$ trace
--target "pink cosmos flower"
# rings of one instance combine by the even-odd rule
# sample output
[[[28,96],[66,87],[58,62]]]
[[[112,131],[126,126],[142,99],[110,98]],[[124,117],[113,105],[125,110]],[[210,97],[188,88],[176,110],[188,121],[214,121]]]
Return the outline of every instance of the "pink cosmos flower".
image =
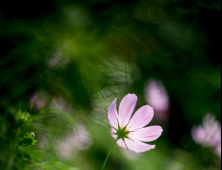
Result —
[[[192,128],[192,136],[195,142],[202,145],[206,147],[214,147],[221,143],[221,127],[220,123],[216,120],[215,116],[211,114],[205,115],[203,125],[196,126]]]
[[[170,103],[168,94],[162,82],[158,81],[154,79],[152,79],[148,81],[145,86],[145,98],[148,104],[154,108],[155,114],[154,119],[156,119],[163,122],[167,121],[169,114],[169,107]]]
[[[154,126],[146,127],[151,121],[153,119],[154,113],[153,108],[147,105],[144,106],[140,108],[133,114],[134,109],[136,105],[137,100],[137,96],[134,94],[127,94],[122,100],[119,107],[119,113],[117,112],[116,105],[117,98],[112,102],[108,110],[108,116],[109,122],[111,126],[111,134],[113,138],[117,140],[117,143],[120,147],[136,152],[136,153],[145,152],[151,149],[155,149],[155,145],[151,145],[144,143],[146,142],[150,142],[155,140],[160,137],[161,134],[163,130],[162,127],[158,126]]]
[[[215,116],[211,114],[207,114],[204,118],[204,120],[203,125],[196,126],[192,128],[192,137],[195,142],[205,147],[211,147],[215,149],[214,153],[220,157],[221,157],[221,124],[216,120]]]
[[[162,112],[163,112],[169,109],[169,98],[166,90],[164,86],[161,81],[156,81],[155,79],[151,79],[147,84],[145,90],[146,97],[146,101],[153,107],[155,111]]]

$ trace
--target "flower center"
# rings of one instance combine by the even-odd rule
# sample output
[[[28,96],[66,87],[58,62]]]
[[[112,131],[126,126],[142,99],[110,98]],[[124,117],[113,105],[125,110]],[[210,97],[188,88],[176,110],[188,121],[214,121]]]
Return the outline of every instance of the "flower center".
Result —
[[[124,128],[119,127],[116,134],[120,140],[121,139],[128,138],[129,131],[128,131],[125,126]]]

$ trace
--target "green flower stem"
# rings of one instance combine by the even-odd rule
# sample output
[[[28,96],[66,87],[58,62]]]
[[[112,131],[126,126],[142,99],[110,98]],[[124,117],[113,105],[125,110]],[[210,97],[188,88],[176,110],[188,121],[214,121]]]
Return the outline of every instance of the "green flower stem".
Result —
[[[111,148],[104,162],[103,166],[101,170],[104,170],[109,157],[116,143],[119,139],[117,138]]]

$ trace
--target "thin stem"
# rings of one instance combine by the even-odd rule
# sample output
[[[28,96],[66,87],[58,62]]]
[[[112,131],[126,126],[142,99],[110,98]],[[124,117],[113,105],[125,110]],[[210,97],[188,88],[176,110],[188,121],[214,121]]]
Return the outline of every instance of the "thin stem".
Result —
[[[103,166],[101,170],[104,170],[109,157],[116,143],[119,139],[117,138],[111,148],[104,162]]]

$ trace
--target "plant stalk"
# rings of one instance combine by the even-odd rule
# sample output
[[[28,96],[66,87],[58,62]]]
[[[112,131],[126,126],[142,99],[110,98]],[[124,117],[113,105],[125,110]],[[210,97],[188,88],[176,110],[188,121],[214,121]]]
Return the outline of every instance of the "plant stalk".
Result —
[[[117,138],[113,144],[104,162],[103,166],[101,170],[104,170],[107,162],[112,151],[116,143],[119,139]]]

